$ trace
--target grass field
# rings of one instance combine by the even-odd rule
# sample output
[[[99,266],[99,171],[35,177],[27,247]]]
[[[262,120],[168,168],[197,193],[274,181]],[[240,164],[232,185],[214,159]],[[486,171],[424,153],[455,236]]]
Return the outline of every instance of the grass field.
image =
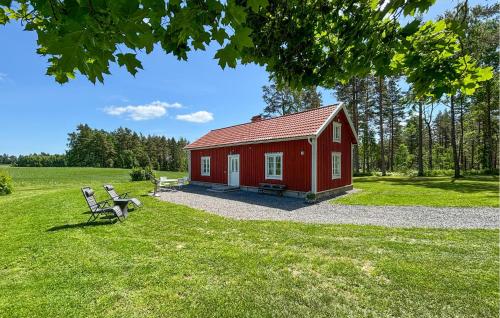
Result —
[[[413,177],[396,177],[388,176],[386,177],[358,177],[354,178],[354,187],[363,190],[358,193],[337,199],[331,202],[342,204],[367,205],[412,205],[435,206],[455,206],[459,207],[480,206],[499,207],[499,181],[498,176],[474,176],[456,180],[449,177],[429,177],[425,178]]]
[[[260,317],[497,317],[499,309],[498,298],[499,273],[498,230],[482,230],[399,229],[369,226],[331,225],[310,225],[286,222],[240,221],[226,219],[189,208],[159,201],[146,195],[152,186],[149,182],[128,183],[128,171],[116,169],[40,168],[7,168],[15,180],[14,194],[0,198],[0,317],[9,317]],[[87,210],[79,188],[88,184],[94,187],[100,198],[106,198],[101,187],[103,182],[113,182],[118,190],[130,191],[144,202],[145,208],[134,212],[122,223],[97,222],[86,227]]]

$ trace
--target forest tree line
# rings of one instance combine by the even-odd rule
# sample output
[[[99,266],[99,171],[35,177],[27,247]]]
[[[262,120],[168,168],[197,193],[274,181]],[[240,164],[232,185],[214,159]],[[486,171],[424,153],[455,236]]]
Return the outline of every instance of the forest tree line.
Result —
[[[411,86],[407,85],[402,77],[379,76],[369,75],[362,78],[357,77],[344,84],[338,85],[334,88],[334,97],[346,104],[359,138],[359,144],[354,147],[354,155],[353,166],[355,174],[369,174],[379,171],[383,176],[388,172],[399,172],[422,175],[449,174],[459,176],[463,173],[498,173],[499,116],[498,85],[499,80],[498,63],[498,24],[499,4],[476,6],[470,9],[465,2],[457,6],[453,12],[448,12],[440,19],[448,19],[464,25],[464,32],[460,36],[462,51],[471,55],[484,67],[491,67],[493,71],[493,78],[481,84],[471,96],[461,91],[440,99],[416,98]],[[321,94],[314,94],[316,88],[304,88],[298,93],[290,94],[290,89],[273,84],[263,87],[263,97],[267,105],[262,114],[269,116],[275,116],[316,107],[321,103]],[[314,101],[307,104],[295,102],[297,94],[301,96],[314,96]],[[296,104],[280,108],[280,101]]]
[[[7,164],[24,167],[94,167],[117,168],[150,167],[156,170],[175,171],[187,171],[187,157],[183,149],[189,142],[185,139],[167,138],[163,136],[146,136],[137,133],[127,128],[119,128],[111,132],[92,128],[85,124],[77,125],[76,130],[68,134],[68,149],[65,154],[49,154],[45,153],[15,156],[5,154],[0,156],[0,164]]]

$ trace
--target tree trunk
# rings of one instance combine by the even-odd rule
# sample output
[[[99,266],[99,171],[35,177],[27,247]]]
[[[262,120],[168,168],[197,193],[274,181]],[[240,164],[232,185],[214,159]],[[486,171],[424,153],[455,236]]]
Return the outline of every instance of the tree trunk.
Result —
[[[487,138],[486,142],[487,148],[487,169],[491,171],[494,167],[493,158],[493,138],[491,118],[491,89],[490,82],[489,80],[486,84],[486,96],[487,100],[486,107],[487,105],[486,114],[486,124]]]
[[[379,76],[379,83],[378,87],[379,93],[379,126],[380,148],[380,165],[382,176],[386,176],[386,171],[384,153],[384,139],[383,118],[383,84],[384,80],[382,76]]]
[[[480,139],[482,135],[482,128],[481,121],[478,121],[478,139]],[[478,149],[478,153],[477,166],[476,170],[480,170],[481,168],[481,159],[480,154]]]
[[[358,109],[358,97],[357,99],[358,92],[357,79],[353,77],[352,84],[352,110],[353,122],[356,134],[359,135],[359,130]],[[359,172],[359,151],[358,144],[355,144],[353,148],[353,159],[354,173],[358,174]]]
[[[390,153],[389,166],[389,170],[392,171],[394,170],[394,105],[391,105],[390,124]]]
[[[470,165],[471,169],[472,169],[476,168],[474,166],[475,162],[474,164],[475,147],[475,142],[472,142],[471,145],[471,161]]]
[[[423,157],[423,110],[422,103],[423,102],[419,101],[418,106],[418,156],[417,161],[418,159],[418,176],[424,176]]]
[[[465,164],[464,149],[464,121],[463,117],[464,109],[464,98],[462,94],[461,93],[460,104],[460,139],[459,144],[460,142],[459,149],[459,153],[461,166],[464,171],[466,170]]]
[[[428,134],[428,148],[429,154],[428,160],[429,170],[431,171],[433,170],[433,166],[432,149],[433,145],[432,134],[432,130],[431,123],[430,120],[427,124]]]
[[[456,134],[455,112],[454,97],[452,94],[451,99],[451,107],[450,111],[451,123],[451,140],[453,157],[454,167],[454,177],[459,179],[460,175],[460,167],[458,155],[457,151]]]
[[[368,87],[369,83],[367,78],[366,82],[366,86],[365,91],[366,91],[365,98],[365,103],[364,130],[364,154],[366,158],[365,160],[366,168],[366,172],[370,173],[370,151],[369,120],[369,92]]]

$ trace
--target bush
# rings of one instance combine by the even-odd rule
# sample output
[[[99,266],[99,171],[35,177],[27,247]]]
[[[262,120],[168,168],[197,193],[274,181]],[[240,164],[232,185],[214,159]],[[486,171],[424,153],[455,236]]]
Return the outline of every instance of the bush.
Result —
[[[131,178],[131,181],[142,181],[149,180],[150,176],[150,175],[154,175],[152,168],[148,166],[148,167],[143,168],[137,167],[133,168],[130,174]]]
[[[315,203],[317,199],[317,195],[316,194],[312,192],[308,192],[305,197],[306,201],[306,203]]]
[[[133,168],[130,174],[131,178],[131,181],[142,181],[146,180],[146,177],[145,170],[141,168]]]
[[[4,171],[0,171],[0,195],[7,195],[11,193],[12,193],[13,189],[12,183],[12,179],[8,173]]]

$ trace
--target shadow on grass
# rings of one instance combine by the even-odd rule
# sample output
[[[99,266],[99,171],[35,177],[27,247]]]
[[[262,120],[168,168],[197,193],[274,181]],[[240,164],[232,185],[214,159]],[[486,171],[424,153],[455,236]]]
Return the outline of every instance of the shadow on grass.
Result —
[[[53,232],[63,230],[79,228],[83,228],[101,226],[111,225],[115,224],[118,220],[112,216],[105,216],[107,217],[100,218],[100,220],[109,219],[105,221],[80,222],[82,223],[72,224],[66,224],[52,227],[48,229],[47,228],[47,232]]]
[[[433,189],[438,189],[463,193],[469,193],[492,192],[498,191],[498,183],[496,179],[461,178],[458,183],[456,179],[450,178],[416,177],[401,178],[385,177],[372,178],[369,177],[365,178],[359,178],[357,181],[365,183],[375,183],[384,182],[396,186],[415,186]],[[477,181],[483,181],[481,183]]]

